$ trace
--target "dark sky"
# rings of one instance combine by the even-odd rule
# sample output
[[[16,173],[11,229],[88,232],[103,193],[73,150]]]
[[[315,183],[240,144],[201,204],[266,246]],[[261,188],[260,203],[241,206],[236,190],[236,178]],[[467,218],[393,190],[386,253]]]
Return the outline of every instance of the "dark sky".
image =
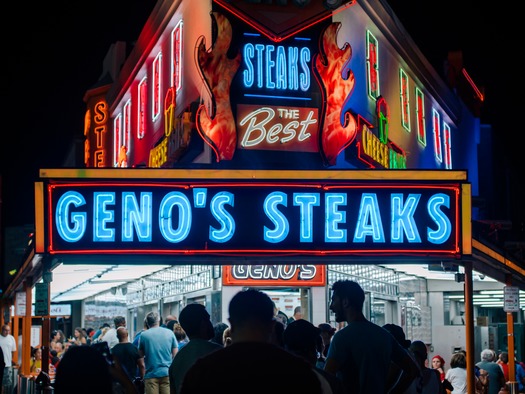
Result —
[[[156,0],[107,0],[73,1],[56,0],[49,2],[9,2],[1,29],[5,53],[2,96],[2,118],[4,122],[0,147],[0,172],[3,184],[3,220],[5,226],[29,224],[34,222],[34,186],[40,168],[55,168],[61,166],[72,137],[82,135],[85,106],[83,99],[84,92],[97,81],[102,71],[102,61],[111,43],[120,40],[136,40]],[[525,141],[522,125],[514,120],[521,110],[517,96],[517,87],[522,85],[520,73],[522,68],[519,63],[517,35],[512,35],[519,25],[512,25],[512,19],[517,20],[517,12],[506,12],[478,1],[464,0],[459,1],[427,2],[407,0],[391,0],[389,4],[417,44],[440,74],[448,50],[463,49],[465,67],[476,83],[484,87],[487,98],[481,118],[483,122],[492,123],[497,130],[495,146],[499,151],[502,146],[512,148],[512,152],[522,152]],[[525,168],[519,156],[506,154],[501,160],[501,166],[514,161],[513,168]]]

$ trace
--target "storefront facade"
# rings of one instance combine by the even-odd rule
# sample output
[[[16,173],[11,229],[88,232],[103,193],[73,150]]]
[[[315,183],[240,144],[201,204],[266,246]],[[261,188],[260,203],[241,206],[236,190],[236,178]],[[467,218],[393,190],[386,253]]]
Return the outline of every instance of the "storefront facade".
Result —
[[[35,186],[36,220],[35,255],[42,256],[40,266],[28,262],[10,289],[11,294],[23,291],[30,300],[33,286],[25,279],[49,276],[60,264],[162,264],[173,268],[120,287],[82,300],[81,323],[95,325],[111,313],[126,313],[133,333],[141,329],[142,316],[154,308],[175,316],[187,302],[203,302],[215,321],[227,321],[227,304],[235,292],[244,287],[264,288],[287,314],[299,304],[314,323],[332,322],[327,306],[330,284],[343,277],[360,281],[367,292],[368,317],[377,322],[401,323],[416,337],[432,344],[431,310],[416,311],[408,301],[400,302],[399,276],[376,265],[403,263],[464,267],[466,306],[465,348],[473,356],[472,268],[525,290],[524,267],[472,239],[471,226],[478,212],[471,199],[479,193],[478,167],[479,120],[429,64],[384,1],[342,1],[333,9],[320,0],[301,6],[293,2],[256,4],[246,1],[159,1],[128,57],[124,43],[115,43],[108,53],[106,70],[113,83],[99,83],[86,92],[84,167],[80,169],[43,169]],[[478,103],[484,99],[463,68],[456,76],[469,86]],[[417,305],[429,306],[428,300],[417,300]],[[106,311],[105,297],[113,301]]]

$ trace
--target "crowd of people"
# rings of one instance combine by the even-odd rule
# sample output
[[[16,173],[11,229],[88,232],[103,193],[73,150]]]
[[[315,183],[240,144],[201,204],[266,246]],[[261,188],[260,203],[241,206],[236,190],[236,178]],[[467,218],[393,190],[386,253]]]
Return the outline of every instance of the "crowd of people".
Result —
[[[221,322],[214,325],[205,306],[198,303],[187,304],[181,311],[179,317],[167,316],[163,323],[159,312],[149,312],[144,319],[144,327],[133,339],[129,338],[125,316],[115,316],[112,327],[107,323],[97,330],[87,330],[77,327],[72,338],[66,339],[62,330],[52,331],[50,346],[50,369],[56,370],[54,394],[86,393],[111,394],[195,394],[211,392],[289,393],[293,392],[333,394],[353,393],[360,394],[452,394],[467,393],[466,353],[461,351],[451,355],[448,369],[443,356],[435,355],[429,361],[427,345],[423,341],[406,339],[402,327],[393,324],[377,325],[367,319],[362,312],[365,294],[358,282],[342,280],[334,283],[330,303],[338,329],[327,323],[315,325],[303,318],[301,309],[297,307],[291,319],[284,315],[266,293],[255,289],[242,290],[233,297],[229,305],[229,324]],[[503,394],[509,380],[509,354],[503,351],[498,355],[490,349],[484,349],[475,367],[475,394]],[[8,368],[12,366],[12,353],[16,347],[9,337],[9,326],[3,326],[0,341],[0,361],[4,361],[2,394],[11,394]],[[515,360],[515,374],[519,392],[525,392],[525,365]],[[31,373],[38,375],[42,368],[42,350],[36,347],[32,352]]]

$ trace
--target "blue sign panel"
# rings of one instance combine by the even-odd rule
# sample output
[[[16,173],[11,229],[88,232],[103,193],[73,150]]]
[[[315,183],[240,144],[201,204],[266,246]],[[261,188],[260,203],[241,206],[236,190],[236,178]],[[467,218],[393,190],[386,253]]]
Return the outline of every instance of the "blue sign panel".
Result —
[[[49,253],[142,253],[146,252],[196,254],[269,254],[282,253],[305,254],[430,254],[459,254],[459,198],[461,185],[446,183],[357,182],[263,181],[237,180],[230,182],[197,181],[184,180],[184,182],[92,182],[52,184],[49,188]]]

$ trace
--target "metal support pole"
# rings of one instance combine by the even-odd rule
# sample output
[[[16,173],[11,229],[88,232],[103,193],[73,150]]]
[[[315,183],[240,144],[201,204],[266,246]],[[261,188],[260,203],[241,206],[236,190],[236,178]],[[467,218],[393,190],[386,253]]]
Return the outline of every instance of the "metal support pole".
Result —
[[[508,384],[511,394],[518,394],[518,384],[515,373],[516,371],[515,362],[514,358],[515,358],[514,328],[513,312],[507,312],[507,340],[508,354],[509,358],[508,363],[509,381]],[[506,286],[512,286],[512,279],[511,275],[506,275]]]
[[[466,261],[464,265],[465,273],[464,295],[465,297],[465,321],[466,341],[467,375],[467,382],[468,394],[475,394],[475,367],[474,354],[475,350],[474,345],[474,329],[473,306],[473,290],[472,267],[472,261]]]

